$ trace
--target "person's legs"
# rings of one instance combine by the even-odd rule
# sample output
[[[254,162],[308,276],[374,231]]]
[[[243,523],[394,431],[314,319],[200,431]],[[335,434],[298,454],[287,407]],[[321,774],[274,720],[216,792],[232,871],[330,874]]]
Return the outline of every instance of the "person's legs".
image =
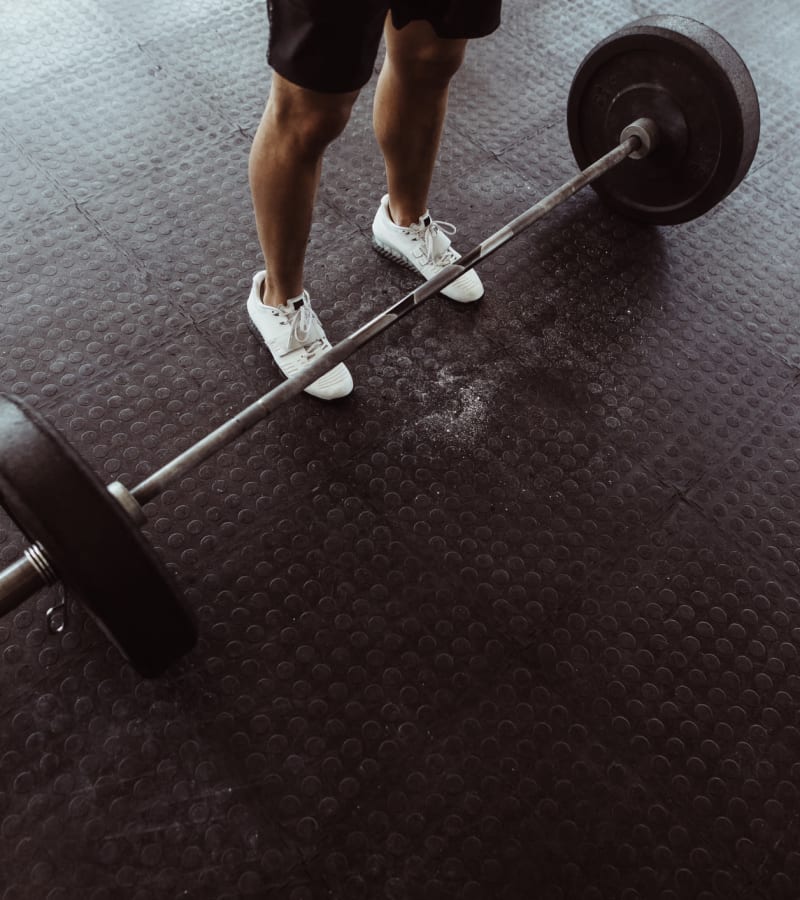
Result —
[[[249,162],[249,177],[259,239],[266,264],[266,279],[263,301],[276,307],[300,295],[304,285],[304,261],[325,148],[344,130],[358,93],[322,93],[299,87],[274,72],[270,96],[252,147]]]
[[[282,372],[288,377],[298,374],[331,346],[304,290],[304,264],[324,152],[345,127],[359,91],[323,93],[299,86],[275,72],[268,102],[251,149],[249,164],[249,178],[258,234],[266,269],[256,274],[248,301],[248,312],[253,330],[270,351]],[[345,365],[341,363],[306,388],[307,392],[324,400],[348,395],[353,389],[352,379]]]
[[[270,96],[250,153],[249,176],[258,234],[266,268],[255,274],[246,306],[252,330],[267,348],[286,377],[298,375],[331,347],[304,287],[305,258],[324,152],[345,127],[359,92],[372,74],[389,0],[350,0],[342,5],[325,0],[267,0],[270,29],[268,60],[274,72]],[[354,387],[348,368],[341,362],[304,390],[325,400],[346,396]]]
[[[396,224],[406,226],[416,222],[428,210],[428,195],[446,113],[450,81],[462,63],[467,41],[462,39],[439,38],[429,22],[419,20],[410,22],[398,31],[388,16],[385,28],[386,56],[376,88],[373,115],[374,130],[385,160],[391,217]]]
[[[387,54],[377,85],[373,113],[374,130],[385,160],[388,193],[382,200],[373,222],[373,245],[380,254],[417,272],[427,279],[460,258],[449,238],[456,228],[432,220],[428,212],[428,197],[445,119],[450,82],[463,61],[467,40],[463,38],[441,38],[428,20],[413,19],[398,30],[389,16],[385,28]],[[470,270],[441,291],[444,295],[460,302],[472,302],[483,297],[483,286],[476,272]]]

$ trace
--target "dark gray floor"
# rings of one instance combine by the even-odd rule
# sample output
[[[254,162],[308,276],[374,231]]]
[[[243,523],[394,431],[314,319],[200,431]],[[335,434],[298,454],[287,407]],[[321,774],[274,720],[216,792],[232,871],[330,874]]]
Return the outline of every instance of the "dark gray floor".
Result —
[[[762,100],[763,139],[747,181],[711,214],[684,226],[655,230],[626,222],[583,193],[481,268],[488,296],[476,309],[433,300],[351,360],[357,392],[335,407],[301,398],[149,504],[146,532],[177,578],[199,620],[199,647],[160,680],[141,680],[80,611],[62,637],[46,634],[43,614],[57,596],[43,593],[0,622],[0,863],[2,899],[165,898],[631,900],[800,897],[800,601],[800,378],[798,129],[800,12],[790,0],[754,3],[675,0],[667,11],[699,18],[723,33],[748,61]],[[279,381],[247,329],[244,302],[259,255],[247,191],[246,156],[268,86],[262,4],[192,0],[6,0],[0,20],[0,384],[49,416],[102,477],[132,485]],[[434,215],[459,225],[458,247],[469,248],[574,173],[563,114],[572,74],[587,50],[609,31],[662,6],[622,0],[538,3],[507,0],[504,28],[474,47],[456,85],[435,188]],[[330,154],[311,246],[309,284],[332,339],[339,339],[413,287],[414,279],[369,251],[369,225],[384,185],[370,126],[370,86],[359,101],[351,128]],[[5,517],[0,519],[0,564],[16,559],[23,539]]]

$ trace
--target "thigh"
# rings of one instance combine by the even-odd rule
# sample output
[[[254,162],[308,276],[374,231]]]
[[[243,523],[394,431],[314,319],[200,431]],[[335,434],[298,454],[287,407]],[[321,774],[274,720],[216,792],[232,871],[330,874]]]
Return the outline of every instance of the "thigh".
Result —
[[[300,87],[324,93],[341,93],[359,90],[371,78],[390,0],[266,0],[270,22],[269,61],[273,69],[286,80]]]
[[[438,37],[450,39],[469,39],[483,37],[493,32],[499,26],[500,22],[502,0],[391,0],[392,20],[395,27],[401,30],[409,21],[424,20],[430,23]]]

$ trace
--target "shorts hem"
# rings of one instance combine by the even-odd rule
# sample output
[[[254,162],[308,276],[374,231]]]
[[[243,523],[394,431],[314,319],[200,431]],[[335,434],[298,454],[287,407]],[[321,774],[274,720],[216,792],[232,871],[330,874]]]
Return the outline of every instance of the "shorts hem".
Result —
[[[501,0],[473,0],[472,6],[465,0],[463,7],[448,6],[438,14],[426,14],[425,5],[418,0],[360,0],[364,5],[364,19],[333,16],[327,0],[266,0],[270,27],[267,59],[270,66],[280,77],[303,89],[326,94],[352,93],[362,90],[375,74],[375,64],[387,15],[390,11],[393,24],[399,30],[414,21],[428,21],[441,40],[472,40],[488,36],[500,26]]]

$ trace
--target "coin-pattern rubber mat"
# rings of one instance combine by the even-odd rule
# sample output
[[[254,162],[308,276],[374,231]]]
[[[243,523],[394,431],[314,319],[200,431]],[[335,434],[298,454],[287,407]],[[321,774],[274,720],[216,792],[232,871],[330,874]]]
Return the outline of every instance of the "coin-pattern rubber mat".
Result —
[[[0,621],[0,900],[234,900],[795,900],[800,894],[800,323],[798,130],[800,11],[788,0],[756,4],[676,0],[668,11],[705,21],[733,42],[753,72],[764,124],[758,154],[746,181],[707,217],[672,229],[642,228],[604,209],[590,190],[580,194],[481,266],[487,297],[474,306],[433,299],[350,359],[356,392],[332,405],[301,396],[148,503],[145,532],[178,580],[199,620],[198,648],[159,680],[140,679],[79,609],[61,634],[49,634],[44,617],[60,593],[43,591]],[[24,397],[53,421],[104,480],[134,485],[280,381],[276,368],[247,328],[244,302],[260,260],[247,183],[248,150],[269,89],[265,3],[132,0],[7,0],[0,23],[0,387]],[[472,46],[457,78],[432,193],[434,217],[457,224],[456,246],[467,250],[574,174],[564,113],[572,73],[594,42],[639,16],[667,11],[653,3],[506,1],[502,29]],[[356,104],[351,125],[327,156],[308,256],[308,286],[331,339],[340,339],[411,290],[416,279],[370,251],[370,224],[385,184],[371,125],[372,80]],[[18,558],[23,538],[0,513],[0,566]]]

